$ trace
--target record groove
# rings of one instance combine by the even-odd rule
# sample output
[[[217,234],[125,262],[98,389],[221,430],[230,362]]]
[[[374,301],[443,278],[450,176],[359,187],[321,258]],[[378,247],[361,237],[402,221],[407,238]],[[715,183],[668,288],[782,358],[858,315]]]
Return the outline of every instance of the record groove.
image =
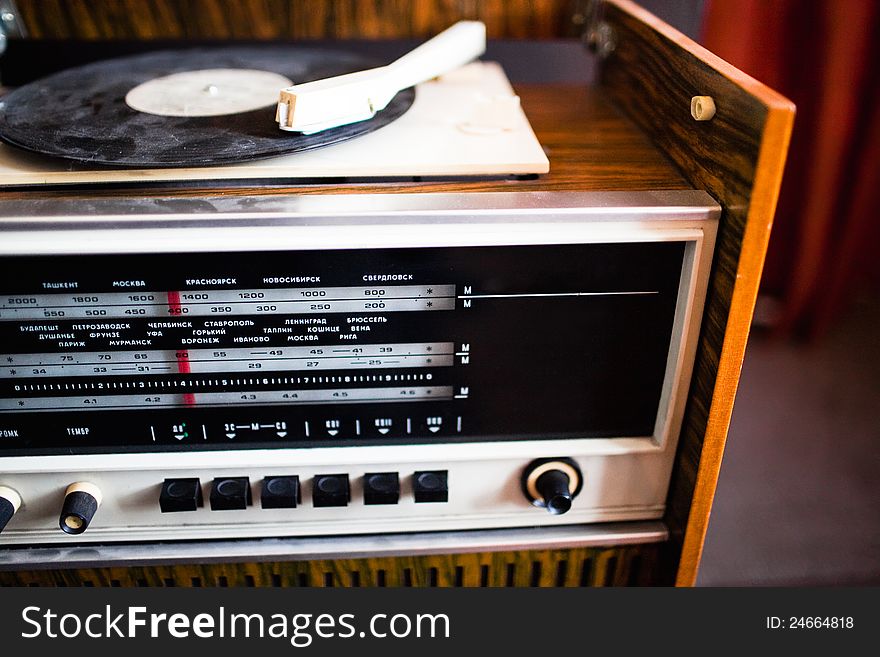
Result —
[[[0,102],[0,139],[29,151],[89,164],[139,168],[208,166],[242,162],[309,150],[345,141],[383,127],[402,115],[413,104],[415,89],[400,91],[387,107],[370,120],[333,128],[309,136],[280,130],[275,120],[275,105],[228,115],[187,117],[158,115],[134,110],[125,103],[126,93],[140,84],[166,75],[204,69],[253,69],[276,73],[299,83],[360,70],[378,65],[362,56],[345,52],[284,46],[163,51],[99,62],[57,73],[24,86],[6,95]]]

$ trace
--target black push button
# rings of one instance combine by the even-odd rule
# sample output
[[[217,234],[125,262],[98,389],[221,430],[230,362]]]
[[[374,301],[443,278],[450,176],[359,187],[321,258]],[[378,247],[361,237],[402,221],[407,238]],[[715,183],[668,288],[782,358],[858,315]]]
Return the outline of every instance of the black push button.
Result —
[[[364,476],[363,488],[364,492],[364,504],[369,505],[398,504],[400,495],[400,485],[398,473],[394,472],[388,472],[384,473],[366,473]]]
[[[201,484],[199,478],[183,478],[181,479],[166,479],[163,484],[160,495],[160,510],[164,513],[195,511],[202,506],[203,500]]]
[[[220,510],[242,510],[247,508],[252,502],[249,480],[247,477],[236,477],[232,478],[214,478],[210,500],[211,509],[215,511]]]
[[[415,472],[413,476],[413,492],[416,503],[448,502],[448,482],[447,484],[448,471],[427,471]]]
[[[347,474],[330,474],[328,475],[316,475],[313,480],[313,492],[312,490],[313,503],[315,507],[332,507],[347,506],[350,500],[350,492],[349,479]]]
[[[263,483],[261,497],[261,504],[263,509],[275,509],[296,508],[301,501],[301,496],[299,478],[296,476],[275,476],[264,478]]]

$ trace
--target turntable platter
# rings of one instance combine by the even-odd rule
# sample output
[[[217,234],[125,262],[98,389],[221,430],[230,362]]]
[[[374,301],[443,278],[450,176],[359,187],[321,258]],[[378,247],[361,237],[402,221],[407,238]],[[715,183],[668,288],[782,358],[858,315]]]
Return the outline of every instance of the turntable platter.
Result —
[[[416,97],[413,88],[401,92],[373,119],[307,135],[280,131],[275,120],[275,105],[284,81],[300,83],[360,70],[377,65],[362,56],[345,52],[284,46],[165,51],[104,61],[56,73],[13,91],[0,101],[0,139],[18,147],[42,154],[95,165],[142,168],[208,166],[243,162],[303,151],[338,143],[377,130],[403,115]]]

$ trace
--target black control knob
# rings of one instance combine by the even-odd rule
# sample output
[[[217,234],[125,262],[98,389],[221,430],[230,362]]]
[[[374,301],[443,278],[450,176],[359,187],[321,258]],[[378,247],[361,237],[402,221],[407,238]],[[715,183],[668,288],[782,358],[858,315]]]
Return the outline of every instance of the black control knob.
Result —
[[[76,535],[81,534],[86,531],[93,519],[102,501],[102,493],[96,485],[86,482],[76,482],[67,488],[59,521],[60,527],[65,533]]]
[[[552,458],[533,461],[524,470],[522,478],[522,488],[525,495],[533,505],[545,509],[550,513],[556,515],[563,514],[569,511],[575,497],[579,494],[583,484],[583,477],[579,467],[571,458]]]
[[[548,511],[553,514],[563,514],[571,508],[572,500],[572,493],[570,489],[570,476],[561,470],[548,470],[538,477],[535,483],[537,491],[543,500]]]
[[[4,531],[3,530],[21,506],[21,498],[18,493],[14,490],[5,486],[0,486],[0,532]]]

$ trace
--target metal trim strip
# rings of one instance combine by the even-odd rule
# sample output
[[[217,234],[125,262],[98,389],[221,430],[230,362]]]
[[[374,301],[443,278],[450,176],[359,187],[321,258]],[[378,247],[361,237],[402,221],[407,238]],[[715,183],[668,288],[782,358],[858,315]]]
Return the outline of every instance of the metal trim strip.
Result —
[[[317,559],[395,557],[477,552],[499,552],[523,550],[563,549],[657,543],[667,540],[669,531],[661,521],[555,526],[551,527],[326,537],[311,537],[146,544],[90,545],[86,546],[9,548],[0,551],[0,570],[77,568],[195,563],[302,561]]]

